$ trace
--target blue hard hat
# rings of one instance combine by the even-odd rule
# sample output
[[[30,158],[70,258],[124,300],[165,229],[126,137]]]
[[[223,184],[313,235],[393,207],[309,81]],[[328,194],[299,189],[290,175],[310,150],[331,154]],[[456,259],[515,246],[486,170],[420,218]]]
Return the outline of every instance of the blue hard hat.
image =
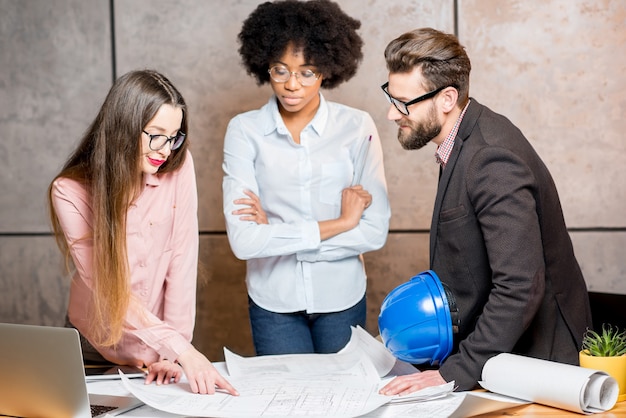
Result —
[[[453,346],[453,319],[451,313],[456,313],[456,306],[452,294],[445,288],[434,271],[429,270],[419,274],[392,290],[383,301],[378,321],[380,334],[383,342],[386,347],[396,358],[414,364],[430,363],[431,365],[440,363],[451,353]]]

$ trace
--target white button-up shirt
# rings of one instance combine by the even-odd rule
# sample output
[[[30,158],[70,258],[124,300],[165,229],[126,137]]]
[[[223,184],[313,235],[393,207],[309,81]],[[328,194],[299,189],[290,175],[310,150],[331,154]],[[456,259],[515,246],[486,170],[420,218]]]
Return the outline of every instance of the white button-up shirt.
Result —
[[[225,137],[223,171],[223,203],[229,241],[235,256],[247,261],[246,281],[249,295],[255,303],[267,310],[280,313],[303,311],[310,313],[336,312],[352,307],[365,295],[366,277],[361,253],[381,248],[386,241],[390,215],[381,144],[375,125],[369,113],[336,103],[328,102],[320,95],[320,106],[314,118],[300,133],[300,144],[294,142],[279,113],[275,96],[260,109],[240,114],[230,121]],[[358,227],[321,242],[318,222],[338,218],[341,210],[341,194],[343,189],[350,186],[360,166],[364,168],[360,183],[373,196],[372,205],[365,210]],[[243,190],[250,190],[259,196],[261,204],[267,215],[269,225],[242,220],[231,212],[241,207],[232,203],[235,199],[247,197]]]

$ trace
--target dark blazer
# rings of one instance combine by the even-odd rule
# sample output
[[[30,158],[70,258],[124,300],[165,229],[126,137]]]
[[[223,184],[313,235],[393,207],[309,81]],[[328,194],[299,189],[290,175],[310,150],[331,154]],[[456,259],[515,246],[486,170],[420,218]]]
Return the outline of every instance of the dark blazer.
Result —
[[[556,187],[547,168],[522,133],[507,119],[472,99],[460,126],[450,158],[440,177],[435,203],[430,234],[430,267],[450,289],[456,299],[461,322],[452,354],[440,366],[439,371],[446,381],[455,380],[459,390],[471,390],[480,379],[483,365],[491,357],[505,351],[563,363],[577,364],[583,334],[592,322],[586,285],[573,251],[572,244],[566,228]]]

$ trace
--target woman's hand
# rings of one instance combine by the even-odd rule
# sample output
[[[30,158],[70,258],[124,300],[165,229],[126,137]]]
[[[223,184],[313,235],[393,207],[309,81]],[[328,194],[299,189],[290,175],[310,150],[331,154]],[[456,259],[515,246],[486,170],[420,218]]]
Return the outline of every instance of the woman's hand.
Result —
[[[372,197],[370,193],[363,189],[362,185],[358,185],[343,189],[341,199],[341,213],[339,218],[319,222],[320,236],[320,240],[325,240],[352,229],[359,225],[363,212],[372,204]]]
[[[239,220],[246,221],[253,221],[259,224],[268,224],[267,216],[262,207],[259,197],[249,190],[245,190],[244,193],[250,198],[243,198],[234,200],[233,203],[239,205],[245,205],[249,206],[231,212],[235,215],[242,215]]]
[[[191,387],[192,393],[209,394],[215,394],[216,387],[224,390],[230,394],[236,396],[240,395],[236,389],[223,377],[219,373],[207,358],[201,353],[192,347],[180,355],[177,360],[183,369]]]
[[[148,373],[145,379],[145,384],[150,384],[154,381],[157,385],[168,384],[173,380],[176,384],[182,376],[183,372],[182,368],[179,365],[168,360],[164,360],[151,364],[148,368]]]
[[[345,219],[350,225],[350,229],[356,227],[360,221],[363,213],[371,204],[373,196],[360,185],[354,186],[343,189],[342,193],[341,208],[341,218]]]

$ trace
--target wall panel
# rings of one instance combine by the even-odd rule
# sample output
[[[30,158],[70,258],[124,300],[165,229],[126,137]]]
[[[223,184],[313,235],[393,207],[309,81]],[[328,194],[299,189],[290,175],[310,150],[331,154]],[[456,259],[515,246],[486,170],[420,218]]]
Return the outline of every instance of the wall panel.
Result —
[[[63,326],[65,322],[70,280],[68,276],[64,274],[64,266],[53,238],[49,237],[38,237],[0,236],[0,322],[7,322],[40,325]]]
[[[0,164],[4,170],[0,178],[0,232],[20,232],[27,233],[48,231],[47,213],[45,207],[45,194],[49,183],[95,114],[111,82],[111,50],[108,2],[95,0],[32,0],[26,1],[0,0],[0,130],[2,137],[0,144]]]
[[[473,64],[471,92],[478,100],[507,116],[521,128],[551,170],[560,193],[568,227],[626,227],[626,189],[620,181],[626,177],[626,117],[626,54],[622,53],[626,46],[626,3],[618,0],[551,0],[539,2],[518,0],[459,0],[459,36],[467,49]]]

